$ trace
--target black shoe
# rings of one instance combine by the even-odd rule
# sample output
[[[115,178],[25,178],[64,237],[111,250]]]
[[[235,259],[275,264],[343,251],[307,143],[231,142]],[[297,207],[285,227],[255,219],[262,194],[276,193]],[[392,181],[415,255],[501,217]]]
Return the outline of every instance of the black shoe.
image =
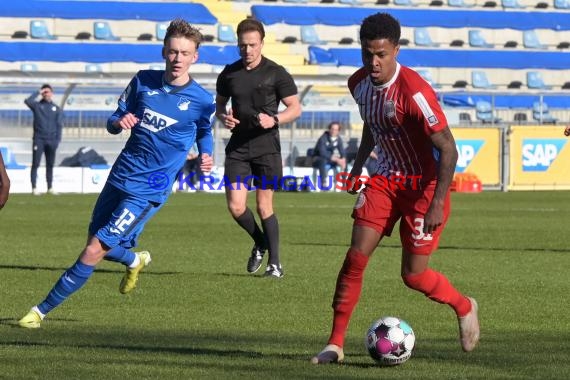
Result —
[[[282,269],[281,265],[269,264],[266,269],[264,276],[267,277],[282,278],[284,275],[283,269]]]
[[[254,245],[252,249],[250,258],[248,260],[247,267],[247,271],[250,273],[254,273],[258,271],[262,264],[263,259],[265,252],[265,250],[255,245]]]

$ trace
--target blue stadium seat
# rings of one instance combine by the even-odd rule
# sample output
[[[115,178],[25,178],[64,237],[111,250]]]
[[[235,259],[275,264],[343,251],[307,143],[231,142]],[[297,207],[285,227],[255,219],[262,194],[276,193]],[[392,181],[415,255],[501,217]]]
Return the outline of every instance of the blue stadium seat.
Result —
[[[38,39],[43,39],[54,40],[58,38],[50,33],[46,24],[45,20],[30,20],[30,34],[31,38]]]
[[[414,31],[414,41],[415,45],[420,46],[431,47],[435,47],[439,46],[439,43],[437,43],[433,42],[429,34],[429,32],[427,28],[415,28]]]
[[[165,22],[159,22],[157,23],[156,24],[156,36],[157,40],[162,41],[164,40],[168,26],[169,24]]]
[[[541,43],[539,39],[538,35],[535,30],[527,30],[523,31],[523,45],[525,48],[540,49],[548,49],[548,45],[544,44]]]
[[[544,81],[541,73],[537,71],[530,71],[526,73],[527,88],[532,89],[547,90],[552,89],[552,86],[550,86],[546,85]]]
[[[33,72],[38,71],[38,67],[36,63],[22,63],[20,66],[20,70],[23,72]]]
[[[413,0],[394,0],[394,5],[403,6],[415,6],[418,4],[415,4]]]
[[[217,29],[218,35],[218,41],[221,42],[232,43],[236,43],[237,41],[237,37],[235,32],[232,26],[227,24],[219,24]]]
[[[114,35],[108,22],[106,21],[95,21],[93,24],[94,38],[98,40],[119,41],[121,38]]]
[[[491,84],[485,72],[480,70],[473,70],[471,74],[471,80],[472,86],[473,88],[482,89],[495,89],[498,87],[495,85]]]
[[[360,5],[360,1],[358,0],[338,0],[338,1],[340,4],[356,6]]]
[[[568,0],[554,0],[554,7],[557,9],[570,9],[570,1]]]
[[[452,7],[465,8],[470,8],[476,6],[473,4],[469,4],[464,1],[466,0],[448,0],[448,6]]]
[[[0,152],[2,156],[5,166],[6,169],[25,169],[26,167],[25,165],[21,165],[17,163],[14,156],[9,148],[7,147],[2,146],[1,148],[0,146]]]
[[[501,4],[504,9],[522,9],[526,8],[526,7],[518,2],[518,0],[501,0]]]
[[[321,40],[319,37],[314,25],[302,25],[300,31],[301,38],[302,42],[306,44],[321,45],[326,44],[326,42]]]
[[[487,43],[487,42],[479,29],[473,29],[468,31],[469,46],[473,47],[486,48],[491,48],[495,46],[491,43]]]
[[[533,119],[537,121],[542,123],[546,123],[555,124],[558,119],[553,117],[550,113],[547,103],[543,102],[533,102]]]
[[[102,73],[103,71],[102,67],[98,64],[95,64],[89,63],[85,65],[85,72],[88,73]]]
[[[316,46],[312,45],[308,47],[309,60],[309,64],[321,65],[332,66],[338,66],[338,60],[329,51]]]
[[[417,69],[416,72],[427,82],[433,87],[431,88],[440,88],[441,86],[439,84],[434,82],[432,74],[430,70],[428,69]]]
[[[500,123],[501,119],[493,115],[493,110],[490,102],[479,100],[476,104],[476,118],[480,121],[484,123]]]

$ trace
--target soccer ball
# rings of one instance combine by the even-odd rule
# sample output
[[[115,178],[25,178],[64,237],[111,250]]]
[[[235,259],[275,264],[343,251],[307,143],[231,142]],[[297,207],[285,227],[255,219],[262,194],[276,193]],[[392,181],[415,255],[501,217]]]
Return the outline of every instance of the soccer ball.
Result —
[[[410,325],[406,322],[396,317],[385,316],[379,319],[372,324],[366,333],[365,342],[366,347],[371,357],[380,364],[389,366],[401,364],[405,362],[410,358],[415,342],[415,335]]]

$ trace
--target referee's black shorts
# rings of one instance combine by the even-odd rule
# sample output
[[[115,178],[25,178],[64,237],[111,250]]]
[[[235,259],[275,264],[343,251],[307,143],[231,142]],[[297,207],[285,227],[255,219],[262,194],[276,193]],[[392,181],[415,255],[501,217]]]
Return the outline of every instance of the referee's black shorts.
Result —
[[[252,190],[252,184],[257,189],[271,189],[275,190],[279,189],[281,180],[283,175],[283,167],[281,153],[270,153],[252,157],[248,149],[241,149],[239,148],[230,152],[226,153],[224,177],[228,180],[230,184],[239,183],[243,184]]]

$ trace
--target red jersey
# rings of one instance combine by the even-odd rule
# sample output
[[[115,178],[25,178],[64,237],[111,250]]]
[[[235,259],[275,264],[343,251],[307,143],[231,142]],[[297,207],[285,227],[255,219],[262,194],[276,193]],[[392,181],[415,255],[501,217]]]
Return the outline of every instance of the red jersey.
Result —
[[[392,175],[405,176],[419,176],[421,182],[425,183],[437,179],[437,166],[439,153],[432,144],[430,135],[447,127],[447,120],[438,102],[436,94],[428,83],[418,73],[398,63],[395,74],[389,82],[383,85],[374,85],[365,69],[361,68],[348,79],[348,87],[359,108],[360,115],[364,122],[370,129],[378,149],[378,168],[376,173],[390,179]]]

